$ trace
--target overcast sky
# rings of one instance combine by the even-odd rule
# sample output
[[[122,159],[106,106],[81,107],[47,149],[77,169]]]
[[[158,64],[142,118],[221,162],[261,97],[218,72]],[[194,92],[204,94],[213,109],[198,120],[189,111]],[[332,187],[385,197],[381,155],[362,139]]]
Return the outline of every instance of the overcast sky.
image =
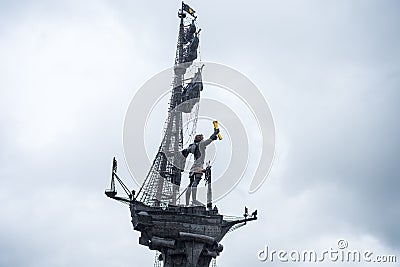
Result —
[[[369,250],[382,254],[396,254],[400,259],[400,180],[399,102],[400,98],[400,3],[394,0],[278,1],[229,1],[193,0],[188,2],[197,12],[201,29],[201,59],[232,66],[247,75],[262,91],[271,107],[276,126],[276,157],[268,179],[257,193],[248,194],[250,179],[244,179],[232,193],[218,203],[221,213],[241,215],[244,205],[259,209],[260,220],[232,233],[223,240],[224,250],[218,260],[219,266],[281,266],[279,263],[262,263],[257,260],[257,252],[267,245],[276,250],[312,249],[319,250],[336,248],[337,239],[346,239],[351,249]],[[177,12],[179,1],[44,1],[0,1],[0,8],[0,202],[0,267],[108,266],[152,266],[154,253],[138,243],[139,233],[132,230],[128,207],[107,199],[103,192],[108,185],[112,156],[120,158],[120,172],[130,186],[135,187],[123,162],[122,132],[125,113],[136,90],[150,77],[171,65],[174,59],[178,26]]]

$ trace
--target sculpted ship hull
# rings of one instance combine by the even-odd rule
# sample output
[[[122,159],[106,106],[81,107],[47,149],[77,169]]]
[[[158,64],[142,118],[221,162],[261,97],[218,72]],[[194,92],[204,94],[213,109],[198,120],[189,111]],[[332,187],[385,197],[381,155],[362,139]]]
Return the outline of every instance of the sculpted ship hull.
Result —
[[[220,215],[216,209],[208,210],[203,206],[169,206],[164,209],[157,207],[151,207],[137,201],[132,201],[130,206],[133,228],[141,233],[139,240],[140,245],[148,246],[151,250],[157,250],[161,252],[160,259],[164,262],[164,266],[197,266],[201,267],[209,266],[210,261],[218,256],[224,247],[219,243],[232,226],[256,219],[255,216],[247,219],[231,221],[224,220],[222,215]]]
[[[147,206],[140,202],[135,201],[130,206],[133,228],[142,233],[138,243],[149,247],[152,250],[157,250],[161,252],[160,259],[164,262],[164,266],[209,266],[211,259],[217,257],[224,247],[218,243],[230,228],[229,223],[223,220],[223,216],[219,215],[217,211],[207,211],[205,207],[200,206],[186,207],[181,206],[169,207],[165,209],[156,208]]]

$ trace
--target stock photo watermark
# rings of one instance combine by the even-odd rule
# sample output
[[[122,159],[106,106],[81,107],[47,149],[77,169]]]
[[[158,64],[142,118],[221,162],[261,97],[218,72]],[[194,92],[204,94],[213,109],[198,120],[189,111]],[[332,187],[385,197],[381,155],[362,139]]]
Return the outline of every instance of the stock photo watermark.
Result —
[[[230,152],[224,151],[224,157],[217,158],[229,158],[222,167],[218,166],[217,172],[213,173],[216,177],[212,180],[213,188],[213,201],[219,200],[231,191],[240,181],[244,177],[246,172],[253,174],[247,176],[249,181],[248,193],[254,193],[259,189],[267,177],[273,161],[275,150],[275,127],[271,111],[263,94],[255,84],[246,76],[237,70],[222,64],[203,62],[201,64],[204,89],[200,98],[198,118],[194,121],[189,119],[184,121],[184,125],[191,124],[202,124],[211,125],[212,120],[218,120],[224,140],[224,146],[229,147]],[[156,152],[146,146],[153,141],[152,138],[162,133],[150,125],[156,119],[164,118],[165,103],[161,101],[170,95],[174,66],[157,74],[145,82],[134,95],[126,114],[124,125],[123,140],[125,159],[132,177],[138,185],[142,184]],[[259,151],[259,157],[252,162],[248,160],[256,153],[252,150],[255,145]],[[186,141],[192,142],[193,136],[185,136]],[[216,150],[221,149],[219,144],[214,153],[223,153]],[[206,187],[200,187],[199,191],[206,190]],[[208,135],[209,127],[203,132]],[[176,110],[169,110],[169,114]],[[216,159],[216,154],[211,156]],[[182,166],[177,166],[180,170]]]
[[[283,250],[277,250],[271,249],[266,245],[263,250],[258,251],[257,256],[258,260],[262,262],[268,262],[297,263],[301,262],[316,263],[328,262],[357,263],[397,263],[397,255],[379,255],[369,250],[363,250],[349,249],[349,244],[346,240],[342,239],[337,242],[336,248],[332,248],[316,251],[318,250],[289,250],[291,251]]]

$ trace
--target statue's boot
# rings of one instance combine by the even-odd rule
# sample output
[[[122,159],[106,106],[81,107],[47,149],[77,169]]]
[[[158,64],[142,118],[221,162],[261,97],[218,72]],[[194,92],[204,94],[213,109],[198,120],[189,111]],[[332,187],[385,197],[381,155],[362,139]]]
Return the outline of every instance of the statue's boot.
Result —
[[[191,187],[188,187],[186,191],[186,206],[189,206],[191,192],[191,190],[192,192]]]
[[[196,202],[197,196],[197,187],[192,187],[192,201],[193,203]]]
[[[197,187],[193,187],[192,190],[192,204],[195,206],[204,206],[204,204],[197,200]]]

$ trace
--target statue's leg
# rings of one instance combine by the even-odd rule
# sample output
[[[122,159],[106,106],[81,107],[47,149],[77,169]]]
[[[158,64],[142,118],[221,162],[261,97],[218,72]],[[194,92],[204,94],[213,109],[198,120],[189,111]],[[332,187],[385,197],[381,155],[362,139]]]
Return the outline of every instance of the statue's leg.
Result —
[[[191,187],[188,187],[186,191],[186,206],[189,206],[190,200],[191,190],[192,192]]]
[[[192,199],[193,203],[196,202],[197,196],[197,185],[196,187],[192,187]]]
[[[192,190],[192,186],[194,182],[195,178],[194,180],[194,175],[190,175],[189,178],[190,178],[190,182],[187,188],[186,193],[186,206],[189,206],[190,201],[190,197]]]
[[[201,173],[197,173],[195,174],[194,175],[194,181],[192,185],[192,196],[193,202],[196,202],[197,200],[197,186],[199,183],[201,179],[202,175]]]

